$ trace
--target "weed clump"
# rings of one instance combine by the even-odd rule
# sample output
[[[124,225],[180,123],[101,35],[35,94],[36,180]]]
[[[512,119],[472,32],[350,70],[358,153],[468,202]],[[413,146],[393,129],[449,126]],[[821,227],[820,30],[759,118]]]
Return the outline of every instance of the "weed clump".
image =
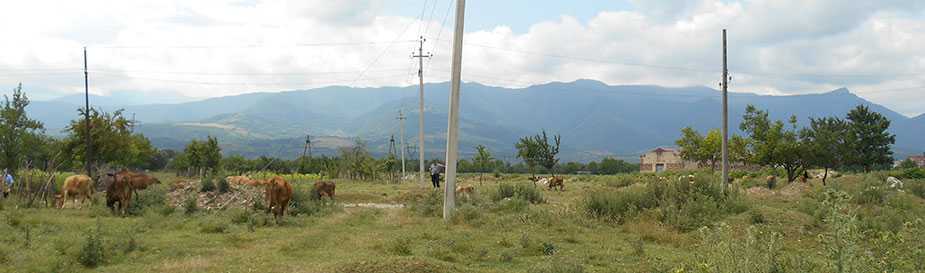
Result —
[[[628,219],[637,215],[642,211],[651,209],[656,211],[659,221],[684,231],[690,231],[706,225],[726,215],[746,211],[747,207],[736,190],[730,191],[724,195],[721,185],[701,176],[691,182],[654,182],[641,187],[632,188],[617,192],[603,192],[593,193],[584,200],[583,205],[585,211],[590,217],[611,221],[622,224]]]
[[[494,192],[490,192],[490,196],[492,201],[498,202],[509,199],[518,199],[526,201],[533,204],[537,204],[545,202],[545,200],[540,191],[537,187],[522,183],[512,185],[506,183],[502,183],[497,186]]]
[[[88,232],[84,243],[78,254],[78,262],[88,268],[95,268],[103,263],[103,244],[101,236],[101,225],[98,220],[96,230]]]

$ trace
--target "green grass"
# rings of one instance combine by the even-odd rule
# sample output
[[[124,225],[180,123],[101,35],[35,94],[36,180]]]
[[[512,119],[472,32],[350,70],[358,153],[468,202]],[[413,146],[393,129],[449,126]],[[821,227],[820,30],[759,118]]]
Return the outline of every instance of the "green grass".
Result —
[[[158,196],[175,178],[160,174],[165,184],[144,195],[144,205],[133,210],[133,216],[115,217],[103,205],[97,193],[95,206],[83,209],[17,208],[14,200],[0,201],[0,271],[7,272],[708,272],[743,266],[758,272],[776,267],[829,273],[826,245],[817,238],[832,229],[824,220],[823,190],[817,181],[803,193],[792,195],[749,196],[742,191],[733,208],[711,188],[712,176],[700,173],[695,185],[653,186],[654,176],[588,176],[566,179],[566,192],[549,191],[532,185],[525,176],[507,175],[500,181],[492,179],[480,186],[474,177],[462,176],[460,183],[477,187],[477,196],[459,204],[456,216],[447,224],[442,218],[442,198],[427,186],[414,183],[392,184],[337,180],[337,203],[407,203],[407,208],[386,209],[319,207],[302,197],[301,213],[278,224],[263,212],[240,208],[217,211],[197,211],[187,215],[182,208],[166,210]],[[903,224],[925,216],[925,200],[913,193],[864,192],[864,184],[873,182],[869,177],[850,175],[832,180],[832,184],[855,197],[848,206],[856,209],[857,226],[874,236],[880,232],[911,233]],[[92,268],[81,264],[81,257],[96,253],[83,251],[94,236],[101,246],[99,264]],[[307,195],[312,180],[293,180],[296,191]],[[730,257],[757,257],[750,264],[721,264]],[[507,187],[511,186],[520,198],[491,198]],[[900,268],[915,268],[914,256],[890,257],[906,263]],[[588,207],[594,205],[599,215],[618,215],[619,221],[589,214]],[[888,243],[886,248],[903,249],[904,245]],[[884,240],[869,240],[871,250],[877,242],[889,243]],[[901,255],[915,254],[912,247]],[[786,191],[789,185],[780,185],[780,191]],[[862,203],[855,196],[866,196]],[[694,216],[697,220],[678,218]],[[911,243],[922,243],[914,237]]]

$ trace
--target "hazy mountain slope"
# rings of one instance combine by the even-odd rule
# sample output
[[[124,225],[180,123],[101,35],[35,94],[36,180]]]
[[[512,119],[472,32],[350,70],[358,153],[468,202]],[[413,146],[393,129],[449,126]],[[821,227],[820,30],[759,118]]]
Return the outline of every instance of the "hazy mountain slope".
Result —
[[[468,155],[476,144],[486,145],[503,158],[513,160],[513,144],[522,136],[544,130],[563,135],[563,157],[569,160],[589,160],[611,155],[634,159],[642,152],[657,146],[672,146],[682,127],[690,126],[702,131],[720,127],[721,99],[719,91],[704,87],[669,88],[656,86],[609,86],[591,79],[565,83],[558,82],[516,89],[494,87],[473,83],[464,83],[461,95],[461,151]],[[247,94],[179,104],[126,106],[126,113],[134,113],[142,123],[138,130],[166,145],[212,135],[227,143],[229,152],[259,156],[262,143],[272,146],[286,146],[285,153],[263,149],[264,154],[295,156],[290,150],[300,150],[305,134],[348,140],[359,137],[378,153],[387,152],[389,135],[398,135],[397,111],[404,108],[406,116],[406,138],[409,143],[417,143],[417,87],[354,88],[336,86],[309,90]],[[763,96],[746,93],[730,93],[730,128],[736,133],[746,106],[750,104],[769,110],[773,119],[785,120],[796,114],[801,125],[807,124],[810,117],[843,116],[858,104],[867,105],[893,120],[892,131],[897,134],[897,155],[920,152],[925,145],[925,117],[907,118],[885,107],[869,102],[843,89],[824,93],[795,96]],[[449,85],[444,83],[426,85],[425,139],[429,157],[441,156],[445,147],[445,139]],[[62,124],[76,116],[75,107],[52,102],[41,102],[31,106],[30,113],[49,124]],[[332,145],[329,151],[334,151],[338,145]]]

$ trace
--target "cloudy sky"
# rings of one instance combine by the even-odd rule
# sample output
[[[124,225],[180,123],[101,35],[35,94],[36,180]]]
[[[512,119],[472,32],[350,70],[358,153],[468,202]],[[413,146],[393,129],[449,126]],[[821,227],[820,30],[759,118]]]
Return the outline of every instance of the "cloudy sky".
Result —
[[[863,97],[911,116],[925,111],[925,1],[757,0],[746,1],[714,0],[576,0],[572,1],[468,0],[463,79],[496,86],[519,87],[553,81],[570,81],[581,78],[594,79],[611,84],[645,84],[717,87],[721,71],[721,29],[729,30],[729,59],[734,91],[779,95],[815,93],[846,87]],[[239,0],[219,1],[143,0],[101,1],[0,0],[0,36],[0,88],[6,93],[21,81],[31,98],[46,99],[83,91],[82,46],[88,47],[92,93],[167,102],[253,92],[301,89],[331,85],[371,86],[416,84],[416,63],[410,57],[418,36],[426,36],[425,50],[435,55],[425,63],[426,82],[448,81],[454,3],[450,0]]]

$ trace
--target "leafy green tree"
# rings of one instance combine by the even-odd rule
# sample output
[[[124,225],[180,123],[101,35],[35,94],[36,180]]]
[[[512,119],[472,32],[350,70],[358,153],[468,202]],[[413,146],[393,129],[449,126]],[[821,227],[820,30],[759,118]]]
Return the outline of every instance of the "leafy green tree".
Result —
[[[897,167],[897,168],[902,169],[909,169],[918,168],[918,166],[916,162],[910,159],[906,159],[901,162],[900,163]]]
[[[479,173],[479,180],[480,186],[482,183],[482,176],[484,173],[489,171],[492,166],[494,160],[490,151],[483,145],[477,145],[476,148],[476,154],[472,159],[474,167],[476,168]]]
[[[629,173],[634,172],[639,170],[639,166],[636,164],[629,163],[623,160],[617,159],[610,157],[602,159],[599,165],[599,170],[598,170],[600,174],[610,174]]]
[[[221,164],[224,170],[228,171],[236,175],[240,175],[244,173],[255,169],[251,161],[240,155],[231,155],[223,159]]]
[[[797,121],[795,116],[790,117],[787,127],[781,120],[771,122],[766,111],[760,110],[749,104],[739,128],[748,134],[750,140],[746,149],[751,156],[753,162],[763,166],[781,167],[786,171],[789,183],[794,181],[800,171],[804,170],[805,161],[804,156],[805,152],[803,143],[799,137],[797,129]]]
[[[91,108],[89,112],[90,131],[92,150],[92,159],[96,162],[124,167],[139,168],[145,168],[157,152],[148,139],[142,135],[136,135],[131,132],[132,122],[123,116],[123,109],[111,113],[101,112]],[[75,161],[83,163],[86,157],[87,121],[83,118],[73,119],[66,129],[68,133],[66,140],[65,150]],[[78,109],[81,118],[86,109]]]
[[[879,113],[871,111],[867,106],[859,105],[847,114],[847,119],[849,122],[849,138],[854,156],[850,160],[853,165],[861,167],[866,173],[876,168],[881,169],[887,168],[893,161],[891,147],[895,142],[895,135],[888,132],[891,121]]]
[[[188,167],[196,170],[198,175],[202,176],[208,172],[214,174],[220,170],[222,156],[221,155],[221,149],[218,144],[217,138],[210,136],[209,135],[205,141],[193,140],[184,148],[184,158]]]
[[[676,143],[681,149],[681,157],[687,160],[697,162],[702,165],[709,165],[712,171],[716,169],[717,162],[721,160],[721,151],[722,139],[721,132],[717,129],[711,129],[705,137],[691,127],[687,127],[682,130],[682,137]]]
[[[22,85],[20,84],[13,90],[12,99],[4,94],[4,101],[0,109],[0,153],[0,163],[2,167],[8,169],[12,172],[17,172],[29,147],[25,145],[27,139],[36,137],[43,132],[43,124],[28,117],[26,112],[26,108],[30,103],[28,98],[22,90]]]
[[[824,174],[822,180],[825,186],[829,170],[840,168],[845,162],[845,155],[851,154],[850,148],[847,142],[848,125],[844,120],[832,117],[827,118],[811,119],[810,127],[806,128],[801,131],[801,137],[806,149],[804,154],[807,161],[807,165],[824,168]]]
[[[522,137],[516,145],[518,152],[517,157],[523,160],[530,169],[531,175],[535,176],[535,168],[540,165],[549,171],[554,171],[554,168],[558,162],[558,156],[561,139],[560,135],[555,135],[551,144],[544,129],[541,134],[533,136]]]
[[[738,135],[734,135],[730,138],[728,150],[729,154],[729,160],[732,162],[747,164],[751,161],[752,155],[748,152],[749,140],[746,138]]]

